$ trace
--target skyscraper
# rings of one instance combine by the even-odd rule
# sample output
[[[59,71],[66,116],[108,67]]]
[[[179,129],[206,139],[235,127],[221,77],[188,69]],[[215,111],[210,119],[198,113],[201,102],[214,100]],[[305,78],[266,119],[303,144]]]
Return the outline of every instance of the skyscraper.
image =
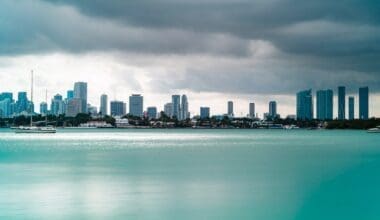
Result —
[[[11,99],[7,98],[6,98],[0,101],[0,118],[10,118],[11,114]]]
[[[309,90],[301,91],[297,93],[297,120],[312,120],[313,118],[313,102],[312,91],[311,89]]]
[[[13,93],[9,92],[4,92],[0,94],[0,101],[7,99],[9,99],[12,103],[13,101]]]
[[[125,103],[121,101],[118,101],[114,100],[116,101],[111,101],[110,105],[111,107],[110,109],[112,117],[113,116],[122,116],[126,114],[126,103]]]
[[[227,105],[228,104],[227,108],[228,107],[227,111],[227,115],[233,117],[234,115],[234,110],[233,101],[228,101]]]
[[[100,100],[100,114],[104,116],[107,115],[108,115],[108,96],[106,94],[102,94]]]
[[[80,99],[82,104],[81,105],[81,112],[79,113],[87,113],[87,83],[85,82],[76,82],[74,85],[74,98],[79,99]]]
[[[180,95],[172,95],[172,115],[173,119],[175,116],[177,119],[181,119],[179,118],[180,116]]]
[[[269,114],[268,116],[272,118],[276,118],[277,116],[277,105],[276,101],[270,101],[269,104]]]
[[[28,101],[29,103],[27,96],[27,92],[20,92],[18,93],[17,108],[17,113],[20,113],[24,111],[27,111],[28,107]]]
[[[189,113],[188,100],[186,95],[182,95],[181,105],[181,109],[180,120],[185,120],[190,117]]]
[[[70,117],[74,117],[78,115],[76,114],[83,113],[82,106],[83,108],[82,103],[83,103],[82,99],[77,98],[73,98],[67,102],[66,111],[66,116]]]
[[[333,91],[331,90],[321,90],[317,91],[317,119],[322,120],[332,120],[333,118]]]
[[[346,92],[346,88],[343,86],[339,86],[338,89],[338,119],[340,120],[344,120],[345,118],[345,104]]]
[[[147,110],[147,115],[149,119],[156,119],[157,117],[157,108],[155,107],[148,107]]]
[[[173,113],[173,104],[171,103],[166,103],[164,106],[164,112],[168,117],[172,117]]]
[[[133,95],[129,97],[129,114],[135,116],[142,117],[143,115],[143,96],[142,96],[139,94],[133,94]]]
[[[349,97],[349,120],[354,120],[355,116],[355,109],[354,111],[355,106],[354,101],[354,97],[350,96],[352,97]]]
[[[67,100],[70,100],[74,98],[74,91],[72,90],[68,90],[67,93]]]
[[[369,117],[369,88],[367,87],[361,87],[363,88],[359,88],[359,118],[363,120],[367,120]]]
[[[65,110],[65,108],[63,100],[62,95],[58,94],[56,94],[52,100],[51,105],[51,114],[58,116],[59,115],[64,114]]]
[[[208,107],[200,107],[200,118],[202,119],[209,118],[210,116],[210,108]]]
[[[48,104],[45,102],[41,102],[40,105],[40,114],[42,115],[46,115],[48,112]]]
[[[249,117],[251,118],[255,118],[255,103],[249,103]]]

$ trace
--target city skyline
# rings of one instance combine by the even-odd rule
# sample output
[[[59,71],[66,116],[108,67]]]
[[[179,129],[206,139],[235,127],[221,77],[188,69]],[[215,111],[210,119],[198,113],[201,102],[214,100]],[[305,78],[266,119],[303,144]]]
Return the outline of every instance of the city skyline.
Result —
[[[60,93],[55,94],[51,100],[50,108],[46,101],[38,103],[31,103],[28,97],[28,92],[22,91],[17,92],[17,100],[12,92],[0,92],[0,109],[6,116],[10,112],[20,113],[33,109],[34,112],[43,114],[47,112],[54,115],[66,114],[68,116],[74,116],[79,113],[85,113],[89,112],[94,114],[107,115],[102,113],[102,109],[110,109],[110,115],[117,116],[128,114],[141,117],[145,115],[153,119],[152,112],[158,113],[162,111],[171,117],[175,117],[181,120],[202,115],[202,109],[208,108],[208,115],[225,115],[239,117],[256,117],[260,118],[295,117],[302,120],[309,118],[323,120],[340,119],[367,119],[373,117],[370,113],[370,91],[368,87],[360,87],[356,95],[359,97],[357,104],[355,101],[355,96],[350,95],[346,96],[344,86],[339,86],[336,98],[332,89],[322,90],[317,90],[314,95],[312,90],[299,91],[295,96],[297,102],[295,106],[296,110],[293,114],[284,115],[277,111],[277,100],[269,101],[269,108],[261,114],[255,111],[255,103],[249,101],[247,114],[240,113],[240,115],[235,114],[234,107],[235,105],[233,100],[227,101],[227,111],[223,113],[214,113],[209,106],[196,106],[201,109],[197,112],[190,113],[188,99],[186,94],[181,95],[175,94],[171,95],[171,102],[164,104],[161,109],[160,106],[150,106],[144,103],[144,96],[140,94],[131,94],[128,101],[116,99],[109,101],[107,94],[101,94],[99,98],[100,102],[98,107],[91,103],[87,102],[88,96],[88,82],[74,82],[74,89],[68,89],[66,92],[67,95],[65,99]],[[346,102],[349,104],[342,107],[341,102]],[[3,111],[5,105],[9,105],[8,109]],[[309,108],[311,108],[311,113],[307,113]],[[37,111],[35,106],[40,106]],[[46,90],[45,98],[48,98]],[[336,110],[336,117],[333,116]],[[115,110],[119,114],[114,114]],[[6,102],[7,99],[12,102]],[[85,108],[82,106],[86,103]],[[307,104],[311,101],[311,105]],[[337,103],[333,100],[336,99]]]

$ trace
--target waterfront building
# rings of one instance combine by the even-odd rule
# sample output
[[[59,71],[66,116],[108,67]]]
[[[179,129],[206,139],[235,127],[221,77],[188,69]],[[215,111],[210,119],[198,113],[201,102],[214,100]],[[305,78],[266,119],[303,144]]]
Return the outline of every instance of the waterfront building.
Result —
[[[108,96],[106,94],[102,94],[100,100],[100,111],[99,113],[103,116],[108,115]]]
[[[83,113],[82,106],[83,108],[82,103],[83,103],[82,99],[77,98],[73,98],[67,102],[66,112],[66,116],[71,117],[75,117],[77,114],[82,113]]]
[[[68,90],[67,93],[67,100],[70,100],[74,98],[74,91],[72,90]]]
[[[0,101],[0,118],[10,118],[11,114],[11,99],[7,98],[6,98]]]
[[[54,115],[58,116],[59,115],[64,114],[65,110],[65,103],[64,103],[62,95],[58,94],[56,94],[53,98],[52,100],[50,110],[51,108],[51,114]]]
[[[6,99],[8,99],[12,102],[14,101],[13,98],[13,93],[9,92],[4,92],[0,94],[0,101],[2,101]]]
[[[339,86],[338,89],[338,119],[340,120],[344,120],[345,118],[345,107],[346,91],[346,87],[342,86]]]
[[[333,118],[333,91],[331,90],[321,90],[317,91],[317,119],[320,120],[332,120]]]
[[[27,113],[31,114],[34,114],[35,110],[34,112],[34,103],[30,101],[28,101],[27,110],[26,109]]]
[[[27,92],[18,92],[17,109],[17,113],[21,113],[22,112],[27,111],[28,107],[28,103],[29,103],[27,96]]]
[[[208,107],[200,107],[200,117],[201,119],[205,119],[210,117],[210,108]]]
[[[41,102],[40,105],[40,114],[43,115],[44,115],[48,114],[48,104],[45,102]]]
[[[269,104],[269,112],[268,116],[273,119],[274,118],[278,117],[277,116],[277,105],[276,101],[270,101]]]
[[[355,106],[354,101],[354,97],[352,96],[350,96],[348,100],[349,100],[349,105],[348,103],[349,107],[349,120],[354,120],[355,116],[355,109],[354,111]]]
[[[98,110],[96,106],[92,106],[91,104],[87,104],[87,112],[93,116],[98,114]]]
[[[147,115],[149,119],[156,119],[157,117],[157,108],[155,107],[148,107],[147,110]]]
[[[81,101],[81,112],[79,113],[87,113],[87,83],[85,82],[76,82],[74,85],[74,98],[82,100]]]
[[[174,118],[174,117],[178,119],[181,119],[179,118],[180,116],[180,95],[172,95],[172,113],[171,117]]]
[[[309,90],[301,91],[297,93],[297,107],[296,105],[297,111],[297,120],[312,120],[313,118],[313,100],[312,91],[311,89]]]
[[[359,118],[363,120],[365,120],[369,119],[369,88],[367,87],[361,87],[363,88],[359,88]]]
[[[180,120],[185,120],[189,118],[190,118],[189,107],[188,100],[186,95],[182,95],[181,104],[180,116]]]
[[[255,118],[255,114],[256,116],[255,111],[255,103],[249,103],[249,117],[251,118]]]
[[[166,103],[164,106],[164,111],[165,115],[169,116],[167,117],[172,117],[173,113],[173,104],[171,103]]]
[[[233,101],[228,101],[227,106],[227,115],[231,117],[235,116],[234,115],[234,110]]]
[[[124,116],[126,113],[126,103],[125,103],[121,101],[118,101],[114,100],[116,101],[111,101],[110,106],[111,116]]]
[[[133,95],[129,97],[129,114],[134,116],[143,117],[143,96],[142,96],[139,94],[133,94]]]

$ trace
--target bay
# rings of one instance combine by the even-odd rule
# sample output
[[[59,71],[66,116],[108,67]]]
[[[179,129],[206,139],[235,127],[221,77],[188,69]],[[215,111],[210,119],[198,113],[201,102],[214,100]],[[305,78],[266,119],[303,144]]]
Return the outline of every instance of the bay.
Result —
[[[270,220],[281,219],[377,219],[380,214],[380,135],[359,131],[339,130],[335,131],[281,130],[251,130],[135,129],[128,130],[102,129],[60,129],[57,134],[16,134],[7,129],[0,129],[0,219],[266,219]]]

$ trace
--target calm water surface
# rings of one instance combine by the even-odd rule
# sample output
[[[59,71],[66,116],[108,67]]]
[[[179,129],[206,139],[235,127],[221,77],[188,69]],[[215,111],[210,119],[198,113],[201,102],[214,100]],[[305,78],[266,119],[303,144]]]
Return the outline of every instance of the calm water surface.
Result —
[[[338,219],[351,220],[380,219],[380,134],[368,134],[362,131],[303,131],[230,130],[61,130],[56,134],[41,135],[15,134],[5,129],[0,131],[0,219],[233,219],[288,220]]]

